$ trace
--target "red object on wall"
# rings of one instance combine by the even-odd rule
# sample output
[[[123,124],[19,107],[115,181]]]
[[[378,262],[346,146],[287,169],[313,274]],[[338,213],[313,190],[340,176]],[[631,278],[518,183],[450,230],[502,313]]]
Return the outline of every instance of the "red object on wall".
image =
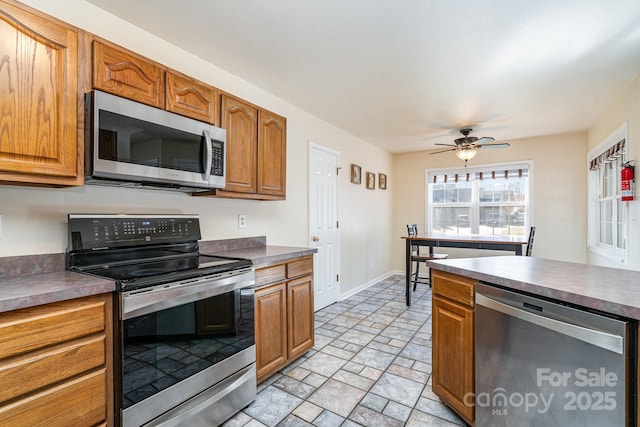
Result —
[[[630,201],[634,200],[634,167],[628,163],[624,163],[621,172],[621,201]]]

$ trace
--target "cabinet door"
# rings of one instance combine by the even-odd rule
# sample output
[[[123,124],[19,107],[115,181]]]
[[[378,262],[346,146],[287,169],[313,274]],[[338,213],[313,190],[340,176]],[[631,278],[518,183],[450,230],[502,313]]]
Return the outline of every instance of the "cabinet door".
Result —
[[[257,382],[266,376],[276,371],[286,364],[287,358],[286,289],[286,285],[282,283],[258,290],[255,294],[255,325]]]
[[[262,194],[279,195],[284,196],[286,193],[286,120],[285,118],[265,110],[259,110],[258,149],[258,159],[257,163],[258,167],[257,192]]]
[[[165,95],[164,90],[164,69],[151,61],[126,51],[115,48],[94,40],[93,51],[93,84],[94,88],[159,108],[164,108]]]
[[[82,184],[82,176],[78,176],[78,140],[77,136],[78,118],[77,100],[78,94],[78,35],[76,31],[63,25],[3,2],[0,2],[0,91],[0,180],[44,184]]]
[[[252,193],[256,193],[257,153],[257,109],[242,101],[227,95],[222,95],[222,116],[221,125],[227,132],[227,145],[226,150],[227,158],[226,181],[225,191]]]
[[[473,424],[474,414],[473,402],[474,378],[473,310],[464,306],[450,302],[437,296],[433,296],[433,333],[432,337],[433,345],[433,391],[447,404],[469,423]]]
[[[287,315],[288,337],[287,345],[288,357],[290,359],[296,358],[314,346],[314,326],[313,295],[312,276],[310,275],[288,282],[287,287]]]
[[[216,102],[217,90],[214,88],[189,77],[173,72],[167,72],[166,77],[166,110],[209,123],[214,124],[217,116]]]

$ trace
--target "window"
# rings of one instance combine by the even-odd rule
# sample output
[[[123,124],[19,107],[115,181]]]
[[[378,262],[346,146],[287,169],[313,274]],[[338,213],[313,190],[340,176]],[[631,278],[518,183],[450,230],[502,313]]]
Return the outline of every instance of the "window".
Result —
[[[621,170],[624,163],[627,129],[625,124],[589,153],[589,179],[588,183],[589,201],[588,219],[589,227],[589,234],[588,245],[590,250],[618,263],[626,265],[628,261],[627,256],[627,204],[621,200],[620,185]]]
[[[432,170],[427,173],[427,222],[429,231],[450,234],[460,234],[501,235],[524,236],[531,221],[530,193],[531,163],[521,163],[519,164],[503,164],[483,167],[452,170]]]

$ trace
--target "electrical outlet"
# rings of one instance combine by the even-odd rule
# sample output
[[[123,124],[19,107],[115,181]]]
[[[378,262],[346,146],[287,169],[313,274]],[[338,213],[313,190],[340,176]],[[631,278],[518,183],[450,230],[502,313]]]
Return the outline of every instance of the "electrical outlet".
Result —
[[[245,214],[239,214],[238,217],[238,228],[246,228],[247,222],[247,215]]]

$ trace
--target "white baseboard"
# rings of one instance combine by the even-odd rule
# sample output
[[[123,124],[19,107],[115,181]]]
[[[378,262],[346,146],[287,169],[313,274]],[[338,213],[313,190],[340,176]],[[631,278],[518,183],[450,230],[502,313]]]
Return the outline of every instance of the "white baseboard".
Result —
[[[341,301],[350,297],[387,278],[395,274],[400,274],[404,275],[404,271],[390,271],[378,277],[373,279],[350,290],[344,293],[341,293],[339,300]]]

